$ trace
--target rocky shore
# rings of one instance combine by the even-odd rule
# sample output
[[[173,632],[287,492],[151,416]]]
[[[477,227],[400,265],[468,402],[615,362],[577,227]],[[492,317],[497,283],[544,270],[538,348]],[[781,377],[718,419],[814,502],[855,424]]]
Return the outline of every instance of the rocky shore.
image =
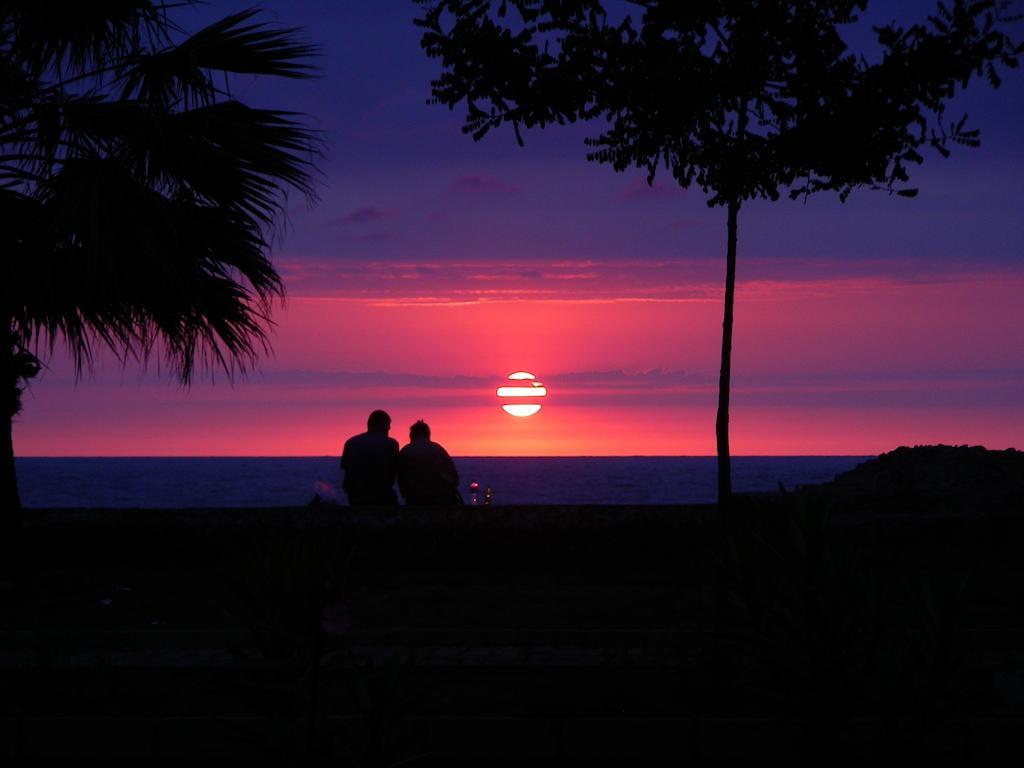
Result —
[[[831,483],[799,488],[801,493],[819,498],[841,511],[892,513],[929,513],[1008,514],[1024,512],[1024,452],[1013,449],[999,451],[977,446],[928,445],[898,448],[859,465],[849,472],[837,476]]]

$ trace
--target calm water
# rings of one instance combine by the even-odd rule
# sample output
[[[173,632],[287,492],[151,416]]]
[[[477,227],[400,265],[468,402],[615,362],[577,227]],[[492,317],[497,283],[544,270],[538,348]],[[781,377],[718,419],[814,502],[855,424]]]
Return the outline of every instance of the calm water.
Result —
[[[317,494],[326,497],[340,494],[340,474],[337,457],[281,458],[18,458],[17,467],[23,503],[28,507],[205,507],[294,506],[306,504]],[[469,500],[467,485],[475,479],[482,488],[492,486],[495,504],[624,503],[704,503],[715,501],[715,457],[633,457],[508,458],[456,457],[463,495]],[[780,482],[786,487],[827,481],[870,457],[739,457],[733,459],[733,485],[737,492],[775,490]]]

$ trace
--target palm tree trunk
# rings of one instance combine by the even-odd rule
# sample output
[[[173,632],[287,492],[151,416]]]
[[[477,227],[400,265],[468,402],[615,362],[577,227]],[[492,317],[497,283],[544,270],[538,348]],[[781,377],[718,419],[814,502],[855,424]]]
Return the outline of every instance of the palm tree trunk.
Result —
[[[0,342],[0,573],[18,576],[20,559],[21,507],[17,484],[13,445],[13,419],[19,409],[20,394],[19,379],[15,358],[15,354],[9,333],[5,333]]]
[[[4,432],[0,438],[0,496],[5,517],[18,517],[21,507],[17,484],[13,446],[13,414],[9,415],[5,414],[4,425],[0,429]]]
[[[731,498],[731,471],[729,441],[729,418],[731,361],[737,239],[737,219],[740,202],[734,199],[728,205],[727,240],[727,261],[721,360],[718,408],[716,422],[716,434],[718,485],[718,506],[721,513],[727,514],[730,506]]]

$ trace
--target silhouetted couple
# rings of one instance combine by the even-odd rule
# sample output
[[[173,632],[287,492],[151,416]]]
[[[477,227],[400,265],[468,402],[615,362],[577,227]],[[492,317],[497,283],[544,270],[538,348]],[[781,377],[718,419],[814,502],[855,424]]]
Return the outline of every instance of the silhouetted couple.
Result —
[[[410,442],[400,450],[398,442],[388,436],[392,420],[385,411],[375,410],[369,415],[366,432],[355,436],[346,441],[341,459],[341,467],[344,473],[343,486],[351,506],[395,506],[397,502],[394,486],[397,477],[398,486],[405,503],[411,506],[441,506],[463,503],[458,491],[458,476],[452,459],[441,445],[430,440],[430,427],[421,419],[410,427]]]

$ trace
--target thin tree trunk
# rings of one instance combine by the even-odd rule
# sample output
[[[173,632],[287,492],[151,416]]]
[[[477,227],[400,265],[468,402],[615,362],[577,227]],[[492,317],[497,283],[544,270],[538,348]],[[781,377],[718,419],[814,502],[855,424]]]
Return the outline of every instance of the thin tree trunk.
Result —
[[[716,438],[718,481],[718,522],[723,549],[721,558],[716,558],[714,577],[713,634],[711,689],[717,693],[730,687],[733,669],[730,664],[728,649],[722,638],[728,631],[729,620],[725,615],[728,599],[726,595],[727,586],[730,582],[729,563],[737,563],[733,530],[730,447],[729,442],[729,416],[733,319],[737,241],[737,219],[741,201],[735,195],[728,204],[727,233],[727,260],[718,409],[716,421]]]
[[[723,518],[728,516],[732,500],[730,451],[729,446],[729,413],[733,324],[737,239],[737,219],[742,197],[738,183],[733,179],[729,193],[727,230],[727,261],[718,409],[716,421],[716,437],[718,484],[718,509]],[[734,175],[741,175],[744,162],[742,151],[747,123],[747,103],[744,99],[738,106],[735,142],[736,155],[732,161]]]
[[[728,204],[727,235],[727,261],[718,409],[716,423],[716,434],[718,485],[718,512],[717,519],[722,549],[719,557],[713,558],[711,628],[711,666],[708,686],[710,693],[717,694],[730,688],[733,668],[730,662],[729,650],[724,640],[730,623],[726,607],[729,603],[727,592],[732,576],[730,570],[734,563],[735,550],[732,535],[733,519],[731,513],[731,474],[729,440],[729,410],[736,252],[737,248],[737,220],[740,201],[735,195]]]
[[[727,513],[731,503],[731,470],[729,440],[729,414],[732,340],[737,240],[737,217],[740,204],[738,200],[732,200],[728,205],[727,242],[727,260],[719,394],[716,427],[717,464],[718,476],[718,504],[720,512]]]

